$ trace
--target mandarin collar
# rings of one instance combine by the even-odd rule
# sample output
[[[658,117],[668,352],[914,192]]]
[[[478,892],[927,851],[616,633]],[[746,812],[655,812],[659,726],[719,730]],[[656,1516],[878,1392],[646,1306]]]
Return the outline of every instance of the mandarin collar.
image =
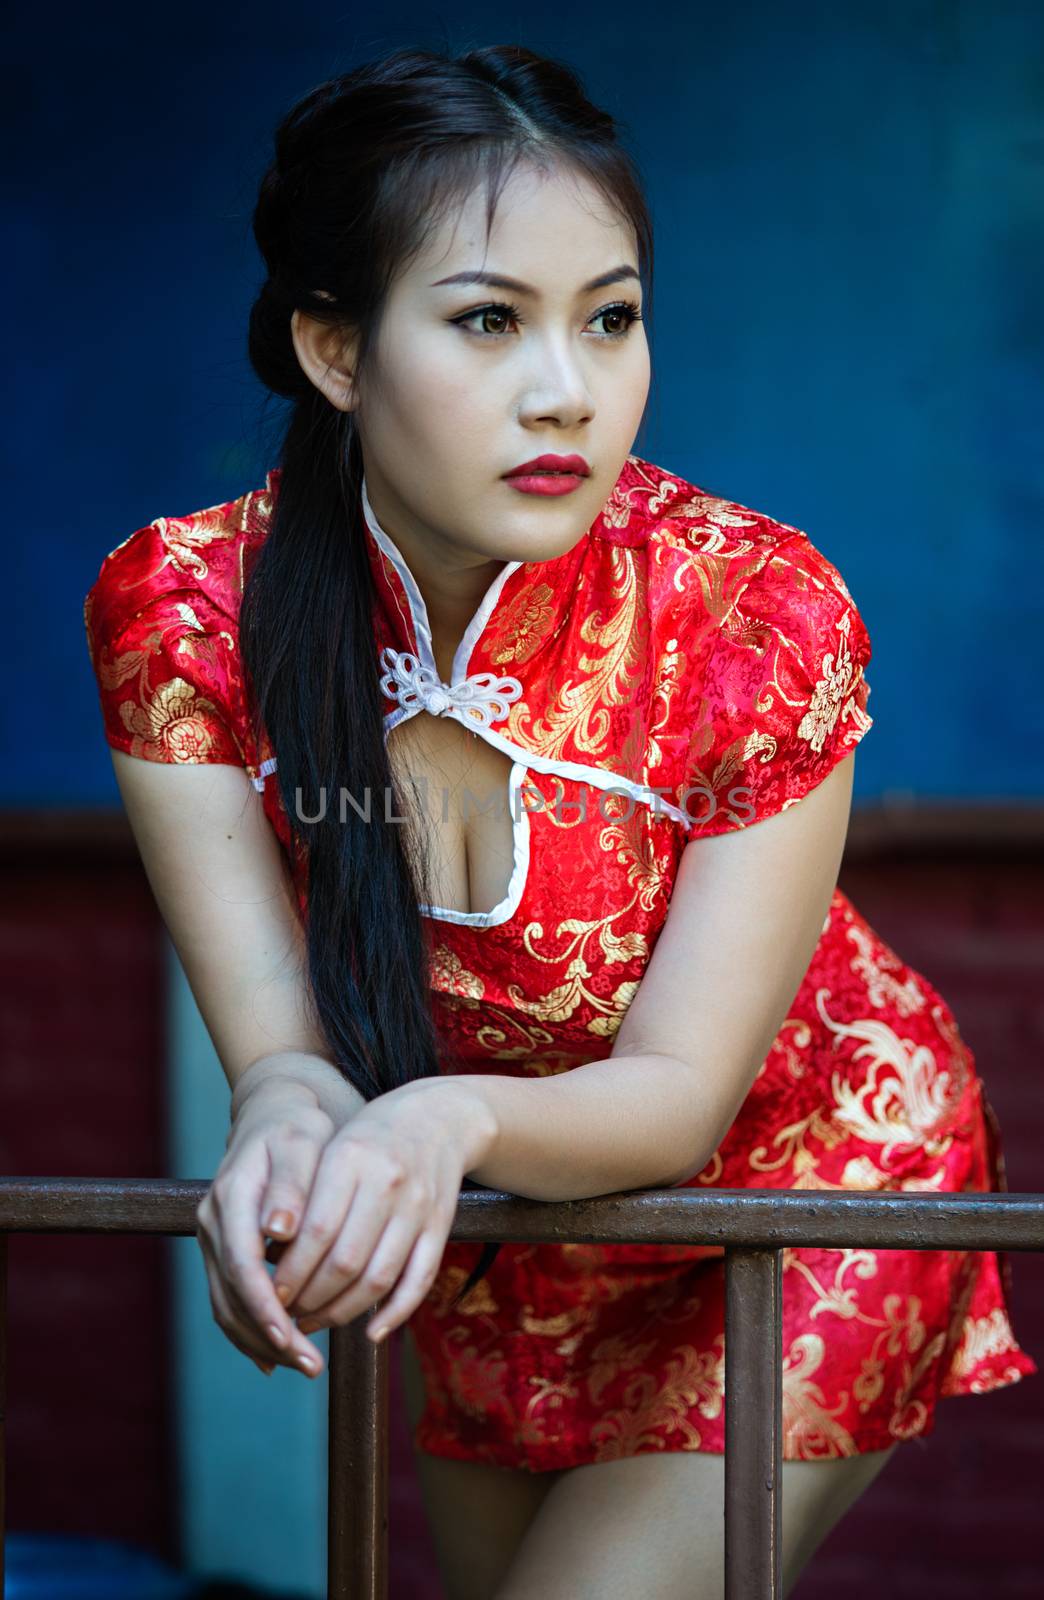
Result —
[[[509,704],[522,696],[526,687],[518,677],[489,670],[490,664],[529,664],[561,626],[575,598],[575,582],[589,545],[590,529],[563,555],[539,562],[509,561],[497,573],[472,616],[455,651],[449,683],[441,679],[435,660],[430,622],[424,598],[401,550],[376,518],[363,477],[361,488],[361,505],[377,599],[382,692],[397,708],[390,713],[395,720],[422,708],[436,715],[452,715],[469,725],[487,728],[507,715]]]

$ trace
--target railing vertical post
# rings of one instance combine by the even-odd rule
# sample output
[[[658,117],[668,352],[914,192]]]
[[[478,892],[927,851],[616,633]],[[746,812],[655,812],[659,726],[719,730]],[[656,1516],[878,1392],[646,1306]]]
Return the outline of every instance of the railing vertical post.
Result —
[[[7,1233],[0,1233],[0,1597],[5,1593],[6,1463],[6,1447],[7,1335]]]
[[[328,1523],[328,1600],[386,1600],[388,1576],[388,1340],[376,1346],[366,1335],[366,1316],[357,1317],[346,1326],[330,1330],[329,1367]]]
[[[725,1484],[725,1600],[781,1600],[782,1427],[782,1253],[780,1249],[727,1248],[726,1253],[725,1404],[726,1415]]]

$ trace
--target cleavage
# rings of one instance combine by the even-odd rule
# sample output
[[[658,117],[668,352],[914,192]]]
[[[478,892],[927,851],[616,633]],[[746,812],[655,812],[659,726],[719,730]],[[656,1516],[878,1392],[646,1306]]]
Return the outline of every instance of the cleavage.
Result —
[[[513,759],[450,717],[443,717],[421,710],[397,724],[387,737],[387,749],[397,783],[403,787],[405,803],[416,808],[428,838],[431,876],[430,902],[435,908],[476,915],[491,912],[506,899],[514,865],[514,831],[509,782]]]

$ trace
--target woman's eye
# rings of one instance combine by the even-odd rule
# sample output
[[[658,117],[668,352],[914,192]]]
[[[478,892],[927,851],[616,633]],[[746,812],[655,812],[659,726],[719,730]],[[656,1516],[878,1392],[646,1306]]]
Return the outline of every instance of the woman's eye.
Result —
[[[499,303],[479,308],[451,320],[456,324],[467,326],[469,331],[481,338],[496,339],[503,337],[506,322],[522,323],[523,319],[519,307]],[[631,302],[621,302],[603,308],[591,318],[591,322],[606,321],[611,325],[599,337],[608,340],[624,339],[634,322],[641,320],[641,313],[637,305]],[[481,324],[477,327],[470,326],[477,321]],[[491,321],[495,326],[487,326]]]
[[[480,318],[484,322],[488,319],[503,322],[514,318],[518,314],[506,307],[487,307],[471,315]],[[504,330],[500,328],[492,328],[484,327],[480,330],[486,334],[496,335]]]
[[[624,302],[605,308],[596,314],[595,320],[606,318],[610,319],[617,324],[616,328],[608,333],[606,337],[617,338],[624,337],[633,324],[641,319],[641,314],[636,304],[628,302]]]

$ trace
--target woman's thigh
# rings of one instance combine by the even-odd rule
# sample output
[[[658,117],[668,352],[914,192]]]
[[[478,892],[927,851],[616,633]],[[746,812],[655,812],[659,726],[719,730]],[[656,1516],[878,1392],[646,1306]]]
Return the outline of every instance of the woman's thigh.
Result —
[[[652,1600],[720,1600],[724,1577],[724,1456],[701,1451],[642,1455],[561,1471],[521,1542],[501,1585],[490,1592],[489,1600],[630,1600],[637,1594]],[[888,1450],[822,1462],[784,1462],[782,1476],[782,1590],[786,1596],[820,1542],[882,1469],[894,1451]]]
[[[415,1449],[414,1455],[446,1600],[490,1600],[508,1569],[521,1540],[559,1473],[535,1473],[440,1457]],[[402,1343],[402,1371],[405,1403],[411,1429],[415,1428],[424,1406],[424,1388],[411,1333],[406,1327]]]

